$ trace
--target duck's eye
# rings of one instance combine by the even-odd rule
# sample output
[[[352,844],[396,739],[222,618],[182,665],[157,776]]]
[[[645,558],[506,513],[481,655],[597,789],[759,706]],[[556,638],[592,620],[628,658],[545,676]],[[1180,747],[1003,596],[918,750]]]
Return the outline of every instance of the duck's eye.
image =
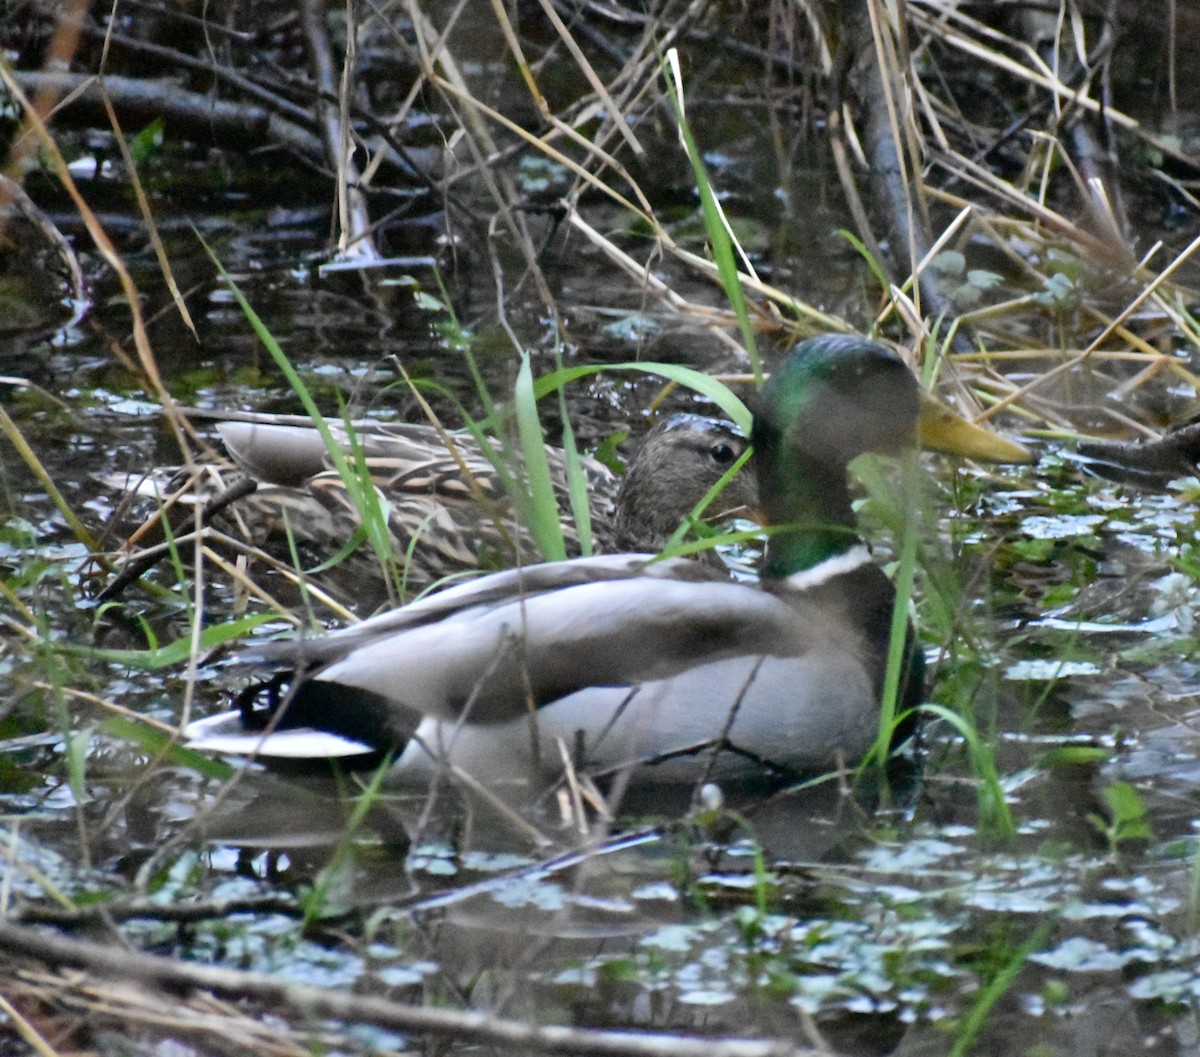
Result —
[[[724,443],[714,445],[710,450],[710,453],[715,462],[721,465],[729,464],[735,460],[736,454],[732,446]]]

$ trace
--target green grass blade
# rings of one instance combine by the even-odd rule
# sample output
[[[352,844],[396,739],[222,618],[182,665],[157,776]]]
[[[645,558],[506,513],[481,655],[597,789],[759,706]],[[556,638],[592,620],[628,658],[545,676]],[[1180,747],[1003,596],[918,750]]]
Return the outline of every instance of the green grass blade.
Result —
[[[889,634],[889,646],[881,704],[878,735],[867,759],[880,767],[884,766],[891,750],[894,732],[903,716],[898,714],[899,695],[906,672],[910,620],[909,616],[914,587],[919,535],[916,516],[917,502],[902,498],[898,504],[900,550],[893,579],[894,597]],[[906,479],[916,479],[910,468],[905,474]],[[914,642],[911,647],[918,650],[921,644]]]
[[[724,290],[738,320],[744,345],[750,360],[756,385],[761,387],[763,379],[761,362],[736,260],[732,230],[711,185],[702,157],[686,118],[683,99],[683,85],[676,49],[670,49],[663,65],[668,94],[674,108],[681,139],[692,167],[700,199],[705,226],[714,260]]]
[[[200,239],[207,253],[230,290],[254,331],[295,393],[322,439],[331,462],[338,473],[358,514],[390,590],[394,587],[393,576],[394,559],[387,516],[357,446],[354,432],[349,426],[349,417],[345,415],[352,453],[348,456],[340,440],[334,436],[303,380],[267,327],[210,247]]]
[[[590,498],[587,478],[580,457],[573,429],[571,425],[564,390],[560,388],[558,392],[560,413],[562,424],[562,444],[569,501],[582,556],[591,556],[594,548],[591,521]]]
[[[125,650],[105,649],[64,642],[53,644],[53,650],[66,654],[142,670],[156,670],[185,663],[191,655],[194,642],[189,634],[163,646],[145,650]],[[278,620],[277,615],[264,613],[205,628],[201,633],[199,647],[203,652],[225,643],[245,638],[255,627]]]
[[[445,285],[440,268],[435,267],[434,276],[441,299],[436,299],[427,294],[418,295],[418,299],[425,307],[433,309],[445,315],[447,321],[436,328],[447,343],[453,348],[462,352],[486,418],[496,419],[496,408],[490,392],[481,372],[474,354],[472,335],[462,324],[454,310],[452,299]],[[444,391],[442,395],[450,395]]]
[[[537,399],[528,352],[523,353],[514,391],[514,405],[525,466],[527,489],[526,523],[538,544],[544,558],[548,560],[565,560],[566,552],[555,494],[541,426],[537,411]]]
[[[994,1006],[1010,989],[1017,976],[1026,963],[1030,954],[1045,944],[1056,923],[1052,919],[1041,922],[1031,937],[1013,951],[991,979],[978,993],[949,1052],[949,1057],[965,1057],[972,1049]]]
[[[608,365],[585,365],[563,368],[539,377],[534,383],[534,395],[538,399],[576,380],[605,371],[632,371],[646,373],[661,377],[693,390],[713,403],[748,436],[752,426],[752,415],[744,402],[727,386],[715,378],[694,369],[675,364],[646,361],[642,362],[626,362]]]
[[[863,259],[874,275],[881,288],[886,293],[890,292],[891,284],[884,268],[867,247],[855,234],[847,229],[838,229],[837,233],[847,241]]]
[[[984,741],[975,725],[963,716],[943,706],[935,704],[923,704],[920,710],[944,720],[958,732],[968,747],[973,769],[980,782],[979,794],[980,806],[980,830],[986,829],[998,837],[1008,838],[1016,833],[1016,825],[1004,794],[995,759],[994,749]]]
[[[235,769],[225,762],[195,751],[173,742],[171,737],[162,730],[127,716],[113,715],[101,720],[99,727],[107,734],[139,746],[151,755],[161,755],[171,764],[189,768],[204,777],[222,781],[231,779]]]
[[[90,551],[99,553],[101,549],[95,538],[78,517],[55,484],[51,475],[45,468],[17,426],[4,409],[0,406],[0,430],[4,433],[51,499],[68,524],[76,538]]]

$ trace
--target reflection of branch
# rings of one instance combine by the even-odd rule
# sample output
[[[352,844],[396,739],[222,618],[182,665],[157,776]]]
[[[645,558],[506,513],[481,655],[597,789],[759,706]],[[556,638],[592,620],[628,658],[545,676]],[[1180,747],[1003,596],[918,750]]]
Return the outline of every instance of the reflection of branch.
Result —
[[[92,974],[121,979],[148,988],[205,990],[230,998],[246,998],[290,1009],[307,1024],[314,1017],[376,1025],[393,1030],[517,1048],[530,1052],[639,1057],[815,1057],[815,1051],[784,1040],[706,1039],[680,1034],[582,1029],[560,1026],[537,1026],[484,1013],[412,1005],[305,985],[288,983],[263,975],[180,961],[4,923],[0,923],[0,950],[7,952],[9,965],[16,958],[33,958],[47,963],[79,967]]]
[[[46,214],[31,200],[20,185],[6,176],[0,174],[0,238],[2,238],[9,220],[10,204],[26,217],[28,222],[38,229],[57,252],[70,276],[71,286],[72,315],[68,320],[56,326],[56,329],[67,329],[77,324],[91,307],[83,274],[72,246]],[[26,334],[26,340],[31,340],[33,335]]]
[[[100,30],[94,27],[85,27],[85,32],[101,40],[106,40],[124,52],[155,59],[177,76],[180,70],[190,70],[216,82],[227,85],[241,95],[254,99],[268,110],[289,117],[302,128],[315,127],[312,109],[296,103],[230,67],[213,60],[210,53],[206,58],[200,58],[172,48],[112,31],[110,27]]]

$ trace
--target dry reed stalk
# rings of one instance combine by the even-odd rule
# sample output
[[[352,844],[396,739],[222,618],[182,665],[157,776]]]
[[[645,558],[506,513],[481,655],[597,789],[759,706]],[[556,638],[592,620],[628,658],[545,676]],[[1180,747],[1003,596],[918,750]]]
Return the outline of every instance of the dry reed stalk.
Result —
[[[199,341],[197,332],[184,298],[179,289],[139,174],[138,169],[123,132],[116,111],[108,94],[104,92],[102,101],[128,176],[140,214],[144,222],[162,274],[169,293],[180,317],[195,339]],[[101,71],[106,67],[115,22],[110,22],[107,27],[100,66]],[[103,93],[103,79],[100,86]]]
[[[414,26],[418,33],[418,47],[422,72],[429,83],[438,88],[451,112],[461,115],[459,129],[497,211],[495,215],[523,254],[527,273],[532,279],[542,302],[557,315],[554,298],[538,261],[538,255],[522,214],[514,208],[519,196],[511,178],[506,172],[493,166],[490,162],[501,153],[484,120],[484,106],[471,91],[443,35],[438,33],[432,22],[419,7],[416,0],[410,0],[409,7]]]
[[[185,458],[190,458],[190,447],[186,441],[190,427],[163,383],[142,317],[139,291],[124,263],[100,222],[80,192],[68,165],[49,129],[23,92],[6,63],[0,62],[0,77],[14,102],[25,112],[28,130],[34,134],[44,151],[51,170],[70,198],[97,250],[118,277],[132,320],[132,337],[144,381],[152,395],[159,401]]]
[[[141,1049],[134,1037],[146,1034],[163,1040],[188,1039],[197,1047],[217,1047],[221,1052],[269,1057],[310,1057],[314,1043],[327,1047],[346,1046],[344,1034],[331,1030],[313,1034],[306,1026],[293,1029],[276,1022],[267,1022],[235,1005],[200,993],[181,1001],[177,996],[142,988],[131,982],[96,981],[73,970],[57,973],[40,968],[12,968],[4,973],[2,1002],[10,1014],[23,1009],[29,1015],[17,1029],[25,1041],[42,1057],[48,1057],[65,1052],[61,1047],[81,1032],[88,1033],[102,1026],[111,1036],[124,1040],[132,1053]],[[41,1035],[52,1036],[58,1049]]]
[[[1170,266],[1151,273],[1144,261],[1136,264],[1119,232],[1123,226],[1101,176],[1094,174],[1087,154],[1078,162],[1069,145],[1062,141],[1069,112],[1084,115],[1099,113],[1087,77],[1078,87],[1065,83],[1057,64],[1047,60],[1034,45],[993,29],[958,9],[910,3],[907,21],[925,61],[919,73],[914,66],[907,69],[929,139],[921,145],[935,169],[922,175],[923,192],[961,211],[914,270],[926,268],[937,253],[982,237],[1034,283],[1034,293],[955,313],[949,333],[940,336],[947,360],[961,367],[1004,362],[1006,349],[1051,361],[1047,370],[995,399],[1000,379],[979,377],[970,383],[989,390],[987,417],[1018,405],[1035,419],[1047,414],[1061,424],[1044,400],[1034,398],[1035,390],[1072,376],[1087,363],[1141,363],[1131,376],[1113,381],[1112,397],[1123,400],[1166,372],[1193,385],[1194,375],[1177,356],[1166,355],[1128,326],[1161,320],[1193,345],[1200,344],[1189,316],[1177,307],[1189,294],[1172,283],[1196,247],[1190,245]],[[948,49],[1015,76],[1054,104],[1048,129],[1027,128],[1039,148],[1019,183],[1006,179],[977,159],[957,151],[943,122],[961,126],[967,120],[952,94],[954,81],[949,76],[927,83],[929,65],[939,62],[939,49]],[[1105,292],[1124,301],[1109,311],[1086,286],[1077,286],[1079,324],[1099,323],[1082,334],[1077,351],[1047,346],[1039,349],[1029,330],[1051,316],[1037,286],[1045,288],[1052,275],[1044,263],[1063,251],[1086,269],[1100,260],[1131,292],[1111,283]],[[1051,204],[1051,191],[1064,171],[1091,218],[1088,228]],[[970,201],[930,182],[934,170],[986,193]],[[1118,127],[1154,143],[1156,138],[1106,103],[1103,115]],[[984,348],[1000,351],[980,354],[950,347],[953,335],[968,326]],[[1071,24],[1069,18],[1045,38],[1058,49],[1063,25],[1068,26],[1078,55],[1086,49],[1082,24]],[[906,324],[915,337],[927,329],[910,305]],[[877,43],[881,61],[890,62],[889,53]],[[896,139],[902,130],[898,120],[891,130]],[[880,320],[900,305],[886,306]],[[970,210],[970,223],[963,223],[964,210]],[[982,139],[991,134],[985,129],[976,129]],[[950,238],[954,225],[963,229]],[[1096,46],[1103,56],[1104,39]]]

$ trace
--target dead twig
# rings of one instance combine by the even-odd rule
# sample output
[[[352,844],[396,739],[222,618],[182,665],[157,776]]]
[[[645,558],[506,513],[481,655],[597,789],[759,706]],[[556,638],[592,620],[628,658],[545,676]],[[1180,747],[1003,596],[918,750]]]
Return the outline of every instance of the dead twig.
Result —
[[[352,157],[351,140],[348,122],[350,78],[354,63],[354,30],[351,25],[347,34],[347,52],[341,78],[335,78],[333,52],[326,28],[324,0],[304,0],[301,4],[301,22],[309,52],[311,68],[320,94],[317,109],[326,156],[336,176],[340,234],[338,244],[338,256],[369,264],[380,259],[371,235],[371,222],[361,184],[361,174]],[[339,100],[336,107],[326,102],[331,96]],[[347,7],[348,18],[353,8]]]
[[[782,1039],[700,1038],[691,1035],[628,1031],[609,1031],[557,1026],[538,1026],[478,1012],[419,1006],[285,982],[264,975],[195,964],[6,923],[0,923],[0,947],[10,959],[31,959],[54,965],[67,965],[148,988],[208,991],[226,998],[255,1001],[280,1009],[305,1020],[315,1017],[371,1024],[398,1031],[518,1048],[530,1052],[627,1057],[816,1057],[817,1051]]]
[[[106,96],[128,122],[147,122],[156,117],[163,117],[178,134],[206,141],[219,137],[229,145],[246,148],[274,144],[294,150],[315,162],[323,162],[325,157],[321,140],[306,129],[266,108],[252,104],[230,102],[188,91],[172,80],[151,80],[108,75],[101,81],[94,76],[61,72],[15,72],[12,77],[26,92],[53,93],[71,98],[59,108],[70,108],[72,114],[90,122],[101,120]]]

